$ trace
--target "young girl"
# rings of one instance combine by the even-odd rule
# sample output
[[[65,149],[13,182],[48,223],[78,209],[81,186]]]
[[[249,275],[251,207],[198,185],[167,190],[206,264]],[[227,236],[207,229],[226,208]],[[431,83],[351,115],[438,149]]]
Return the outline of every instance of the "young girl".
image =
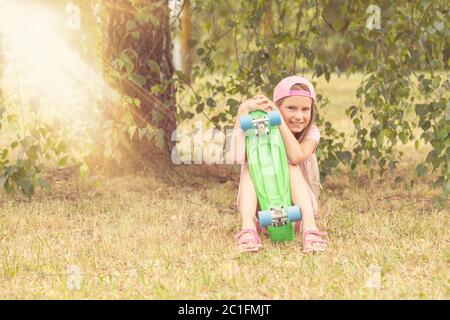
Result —
[[[263,95],[259,95],[243,102],[239,108],[232,136],[231,149],[231,158],[238,163],[243,163],[241,173],[237,200],[242,219],[242,230],[235,236],[237,248],[241,252],[257,252],[262,245],[257,231],[268,232],[265,228],[261,229],[257,220],[256,213],[258,209],[257,196],[250,175],[248,166],[245,162],[245,133],[240,129],[239,118],[256,109],[265,111],[278,110],[282,115],[279,129],[283,139],[288,159],[292,200],[293,204],[299,206],[302,214],[303,252],[316,252],[325,250],[327,242],[321,238],[326,234],[319,231],[315,222],[318,206],[318,196],[320,184],[318,175],[317,162],[315,154],[320,137],[319,129],[314,123],[317,114],[316,97],[313,86],[307,79],[296,76],[291,76],[280,81],[274,89],[273,102]],[[295,223],[296,230],[300,231],[300,223]]]

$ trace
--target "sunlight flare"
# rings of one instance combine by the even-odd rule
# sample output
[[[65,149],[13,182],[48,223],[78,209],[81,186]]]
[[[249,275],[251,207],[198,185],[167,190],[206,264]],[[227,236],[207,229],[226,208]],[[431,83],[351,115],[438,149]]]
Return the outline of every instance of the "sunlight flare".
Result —
[[[0,8],[0,32],[3,36],[5,41],[6,59],[3,86],[15,94],[38,97],[40,101],[45,101],[45,112],[41,112],[46,117],[58,116],[60,120],[72,122],[76,120],[88,121],[93,119],[95,111],[93,107],[105,94],[111,95],[113,91],[104,81],[100,74],[91,69],[69,45],[64,39],[64,32],[67,32],[65,17],[47,8],[35,4],[19,2],[14,2],[9,4],[3,4]]]

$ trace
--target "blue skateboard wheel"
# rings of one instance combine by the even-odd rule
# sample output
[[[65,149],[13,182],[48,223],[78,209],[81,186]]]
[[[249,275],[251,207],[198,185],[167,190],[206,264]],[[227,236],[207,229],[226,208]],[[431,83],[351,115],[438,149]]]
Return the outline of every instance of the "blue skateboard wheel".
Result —
[[[252,118],[251,116],[247,115],[245,116],[240,117],[240,126],[243,131],[246,131],[252,128],[253,127]]]
[[[292,206],[287,208],[287,212],[288,218],[290,222],[300,221],[301,219],[301,213],[299,207],[295,206]]]
[[[280,111],[274,110],[276,111],[272,111],[268,112],[269,125],[270,124],[272,126],[277,126],[281,124],[281,116],[279,112]]]
[[[258,214],[259,218],[259,222],[261,226],[261,227],[265,227],[273,225],[272,224],[272,212],[270,211],[259,211]]]

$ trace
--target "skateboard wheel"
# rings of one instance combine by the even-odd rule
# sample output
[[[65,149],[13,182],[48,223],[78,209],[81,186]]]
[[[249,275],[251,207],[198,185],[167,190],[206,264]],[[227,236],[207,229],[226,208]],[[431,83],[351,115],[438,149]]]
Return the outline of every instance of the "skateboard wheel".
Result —
[[[281,124],[281,116],[279,112],[280,111],[274,110],[276,111],[272,111],[268,112],[268,116],[269,122],[271,126],[276,126]]]
[[[252,120],[251,116],[247,115],[245,116],[240,117],[240,126],[243,131],[246,131],[252,128],[253,126]]]
[[[301,219],[301,213],[299,207],[295,206],[292,206],[287,208],[287,212],[288,218],[290,222],[300,221]]]
[[[273,225],[272,224],[272,212],[270,211],[259,211],[258,214],[259,218],[259,222],[261,226],[261,227],[265,227]]]

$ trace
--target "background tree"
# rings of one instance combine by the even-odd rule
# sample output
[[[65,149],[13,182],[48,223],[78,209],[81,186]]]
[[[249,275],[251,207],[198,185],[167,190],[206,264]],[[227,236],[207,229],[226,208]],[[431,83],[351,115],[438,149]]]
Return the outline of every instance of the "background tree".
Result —
[[[182,70],[186,78],[186,82],[191,83],[190,76],[191,76],[192,64],[191,47],[190,45],[192,24],[190,14],[190,0],[185,0],[183,6],[183,10],[181,18],[182,22],[181,33],[182,31],[181,42],[182,42],[181,47],[182,66]]]
[[[131,104],[129,108],[138,127],[143,128],[149,124],[163,132],[156,131],[155,135],[161,145],[162,132],[164,136],[164,143],[169,147],[170,136],[176,125],[175,91],[171,81],[174,69],[172,64],[171,51],[171,36],[169,22],[169,10],[166,1],[152,0],[133,1],[129,0],[103,0],[102,3],[106,9],[106,14],[104,28],[104,60],[105,74],[110,76],[114,87],[119,89],[122,94],[130,98]]]

